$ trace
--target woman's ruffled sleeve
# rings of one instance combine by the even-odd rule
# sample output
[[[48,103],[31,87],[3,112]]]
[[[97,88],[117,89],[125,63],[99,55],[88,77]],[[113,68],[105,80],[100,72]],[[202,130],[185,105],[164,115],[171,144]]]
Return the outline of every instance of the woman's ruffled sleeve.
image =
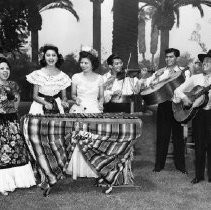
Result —
[[[41,73],[40,75],[40,70],[36,70],[31,73],[27,75],[26,76],[26,80],[30,83],[36,85],[40,85],[41,87],[44,83],[45,85],[45,79]]]
[[[70,86],[72,81],[71,80],[69,76],[67,74],[63,73],[62,76],[61,81],[60,79],[61,85],[61,90],[63,90]]]

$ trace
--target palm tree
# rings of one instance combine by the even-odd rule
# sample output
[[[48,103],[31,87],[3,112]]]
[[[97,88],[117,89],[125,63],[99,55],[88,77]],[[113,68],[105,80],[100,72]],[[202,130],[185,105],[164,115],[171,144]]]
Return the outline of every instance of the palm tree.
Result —
[[[142,54],[143,60],[145,60],[146,45],[145,36],[145,25],[146,25],[145,21],[147,20],[145,12],[142,6],[139,10],[138,19],[138,45],[139,53]]]
[[[38,30],[41,30],[42,24],[42,19],[40,13],[41,12],[49,9],[58,8],[65,9],[72,13],[77,20],[78,22],[79,18],[76,12],[73,7],[73,3],[71,1],[67,0],[28,0],[27,3],[27,5],[29,13],[29,20],[28,18],[29,30],[31,31],[31,35],[32,55],[32,61],[36,63],[37,63],[38,59]]]
[[[204,42],[203,41],[202,43],[201,36],[200,32],[201,28],[200,24],[197,23],[196,25],[196,29],[193,31],[192,31],[190,40],[193,41],[195,41],[201,48],[203,52],[207,53],[207,48]]]
[[[179,26],[180,16],[179,8],[184,6],[191,5],[194,7],[197,7],[201,15],[202,18],[204,14],[203,12],[202,5],[204,5],[211,6],[211,0],[139,0],[139,1],[147,4],[156,8],[155,17],[155,23],[154,23],[160,31],[161,33],[160,43],[161,43],[160,47],[160,51],[159,68],[163,67],[165,65],[164,60],[164,50],[168,48],[169,46],[169,33],[175,23],[175,18],[176,20],[177,26]]]
[[[155,19],[156,21],[154,13],[155,12],[152,8],[151,13],[152,11],[151,16],[151,32],[150,47],[150,51],[152,55],[151,63],[154,68],[154,57],[157,51],[158,47],[158,43],[159,31],[157,27],[157,25],[155,25]]]
[[[1,51],[5,52],[9,52],[15,55],[15,52],[20,52],[20,48],[26,43],[26,39],[29,35],[28,31],[27,22],[28,13],[26,9],[23,6],[22,0],[18,0],[16,1],[0,1],[0,45]]]
[[[151,63],[153,67],[154,65],[154,55],[156,54],[157,50],[158,41],[159,31],[154,23],[155,21],[155,8],[151,6],[145,9],[143,8],[147,6],[145,5],[139,9],[138,18],[139,22],[138,27],[138,37],[139,53],[142,54],[143,60],[145,60],[146,45],[145,38],[145,23],[146,21],[151,19],[151,28],[150,51],[152,55]]]
[[[138,65],[138,50],[137,46],[138,34],[138,0],[114,0],[113,9],[113,37],[112,52],[115,53],[119,54],[123,60],[123,61],[126,66],[129,60],[129,56],[131,58],[129,63],[131,68],[136,68]]]

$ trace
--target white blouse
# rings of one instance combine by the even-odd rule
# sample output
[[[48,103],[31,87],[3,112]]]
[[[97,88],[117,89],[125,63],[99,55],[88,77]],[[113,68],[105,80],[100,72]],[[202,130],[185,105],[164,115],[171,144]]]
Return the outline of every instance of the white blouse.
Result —
[[[71,85],[71,80],[68,75],[61,71],[59,74],[55,75],[46,75],[43,71],[43,67],[42,69],[33,71],[33,72],[26,76],[27,81],[32,84],[40,86],[39,87],[39,92],[45,95],[52,96],[56,95],[57,94],[62,90],[66,89],[67,87]]]
[[[138,80],[139,79],[135,77],[135,78],[126,77],[126,78],[121,80],[115,79],[113,83],[112,87],[108,88],[110,89],[105,89],[105,93],[103,94],[108,95],[106,94],[110,95],[113,95],[114,91],[121,91],[122,93],[122,95],[131,95],[135,93],[135,86]],[[111,73],[109,72],[103,75],[104,83],[108,80],[109,77],[111,77]]]

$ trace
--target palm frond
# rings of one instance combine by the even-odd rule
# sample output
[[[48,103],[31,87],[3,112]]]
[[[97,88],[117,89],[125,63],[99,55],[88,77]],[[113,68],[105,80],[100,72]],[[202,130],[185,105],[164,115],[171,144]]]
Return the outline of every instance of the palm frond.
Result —
[[[139,0],[139,2],[145,3],[152,6],[157,7],[155,8],[159,7],[161,3],[159,2],[162,0]]]
[[[178,28],[180,24],[180,15],[179,8],[173,8],[173,10],[176,16],[177,21],[176,22]]]
[[[152,5],[146,4],[145,4],[138,9],[139,11],[143,9],[145,7],[150,6]]]
[[[40,12],[42,12],[46,10],[57,8],[65,9],[72,13],[75,17],[77,20],[78,22],[79,20],[79,16],[78,16],[76,11],[73,9],[73,5],[72,2],[71,2],[67,0],[57,0],[53,2],[48,4],[40,9]]]
[[[174,0],[174,6],[179,7],[190,5],[196,6],[197,5],[203,5],[203,4],[208,6],[211,7],[211,0]]]
[[[71,6],[72,8],[73,6],[73,4],[71,0],[35,0],[39,3],[38,4],[40,10],[44,7],[52,3],[56,3],[65,2]]]
[[[197,7],[200,13],[201,17],[204,17],[204,12],[201,5],[197,5],[194,7]]]
[[[202,2],[199,0],[174,0],[174,7],[178,7],[176,8],[181,7],[189,5],[192,5],[199,4]]]
[[[201,4],[204,4],[210,7],[211,7],[211,0],[201,0]]]

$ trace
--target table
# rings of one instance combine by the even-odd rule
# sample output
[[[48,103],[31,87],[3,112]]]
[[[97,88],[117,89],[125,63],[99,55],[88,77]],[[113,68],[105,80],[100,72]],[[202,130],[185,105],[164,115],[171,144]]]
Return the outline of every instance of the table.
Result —
[[[99,183],[103,182],[107,184],[108,188],[107,192],[111,191],[113,186],[117,185],[133,183],[133,176],[131,168],[131,162],[133,158],[133,146],[142,132],[142,120],[135,114],[115,113],[87,114],[74,114],[38,115],[26,115],[21,118],[21,125],[26,143],[33,158],[42,170],[46,178],[46,183],[48,183],[48,187],[45,192],[45,194],[49,194],[50,186],[55,184],[60,179],[64,176],[65,169],[70,160],[76,145],[77,144],[85,158],[93,168],[97,171],[99,178]]]

